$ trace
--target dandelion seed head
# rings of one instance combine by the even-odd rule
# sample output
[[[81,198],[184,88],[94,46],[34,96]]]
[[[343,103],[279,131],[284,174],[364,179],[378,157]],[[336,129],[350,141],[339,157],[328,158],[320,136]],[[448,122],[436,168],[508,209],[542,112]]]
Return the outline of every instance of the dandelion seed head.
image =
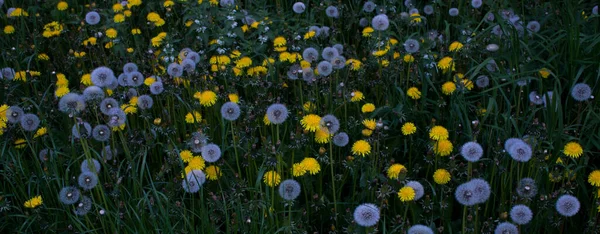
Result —
[[[111,148],[111,146],[109,145],[107,145],[102,149],[101,156],[104,160],[110,160],[115,156],[119,153],[118,152],[116,148]]]
[[[93,86],[88,86],[83,92],[83,97],[86,102],[98,101],[104,99],[105,95],[104,91],[99,87],[97,86],[91,85]]]
[[[118,102],[113,98],[106,98],[102,100],[99,106],[100,110],[103,114],[107,115],[109,114],[109,110],[111,109],[119,106]]]
[[[338,18],[339,16],[339,11],[337,7],[333,6],[328,6],[330,7],[327,7],[325,11],[326,11],[326,13],[327,17],[334,18]]]
[[[78,180],[78,182],[79,186],[85,190],[90,190],[95,187],[98,183],[98,178],[96,174],[88,171],[89,172],[83,172],[79,175]]]
[[[103,142],[110,140],[111,130],[108,126],[104,125],[98,125],[94,127],[92,131],[92,138],[98,141]]]
[[[287,118],[289,114],[288,109],[282,104],[271,104],[273,105],[269,106],[266,113],[268,118],[271,123],[276,124],[280,124],[284,122]]]
[[[301,187],[299,183],[295,180],[291,179],[287,179],[287,180],[282,181],[279,187],[278,191],[280,196],[285,200],[292,201],[290,200],[295,200],[299,195],[301,191]]]
[[[230,121],[234,121],[238,119],[241,113],[241,111],[239,105],[233,102],[228,102],[224,104],[223,104],[221,108],[221,114],[223,118]]]
[[[489,84],[489,77],[485,75],[481,75],[479,76],[478,76],[475,82],[476,86],[480,88],[486,88]]]
[[[532,91],[528,96],[531,103],[535,104],[536,105],[540,105],[544,103],[544,99],[543,101],[541,94],[540,96],[536,91]]]
[[[320,123],[320,129],[330,134],[336,134],[340,127],[340,124],[338,118],[331,114],[329,114],[322,117]]]
[[[425,225],[417,224],[418,225],[414,225],[408,229],[407,233],[410,234],[434,234],[433,230]]]
[[[110,68],[103,66],[96,68],[92,71],[91,75],[91,79],[93,84],[99,87],[106,87],[110,85],[115,81],[116,77],[115,77],[113,72]]]
[[[475,188],[473,184],[467,182],[460,185],[456,188],[455,195],[456,200],[461,204],[465,206],[471,206],[477,204],[477,199],[475,193]]]
[[[302,55],[303,59],[311,63],[319,58],[319,53],[315,48],[309,47],[304,50]]]
[[[346,61],[345,57],[339,55],[335,57],[331,60],[332,68],[335,69],[341,69],[345,67]]]
[[[569,217],[573,216],[577,214],[581,206],[579,200],[575,197],[571,195],[565,194],[558,198],[557,202],[556,203],[556,209],[559,214],[564,216]]]
[[[349,137],[347,133],[343,132],[338,132],[340,133],[335,134],[332,141],[333,141],[333,144],[339,147],[343,147],[347,145],[349,142]]]
[[[458,16],[459,12],[460,11],[456,8],[452,8],[450,9],[449,10],[449,15],[454,17],[457,16]]]
[[[491,188],[488,182],[482,179],[478,178],[469,181],[469,183],[473,186],[474,190],[475,199],[477,204],[486,202],[489,198],[491,194]]]
[[[333,45],[333,49],[334,48],[337,50],[339,55],[342,55],[344,50],[344,46],[341,44],[337,44]]]
[[[152,108],[153,104],[153,98],[148,95],[142,95],[138,97],[137,102],[137,106],[141,109],[148,109]]]
[[[432,5],[425,5],[423,9],[423,12],[427,15],[432,15],[434,13],[434,9]]]
[[[127,78],[128,86],[137,87],[141,86],[144,82],[144,78],[143,74],[137,71],[135,71],[127,74]]]
[[[524,178],[520,180],[516,189],[517,195],[523,198],[533,198],[537,193],[537,187],[534,180],[531,178]]]
[[[368,19],[363,17],[363,19],[362,17],[359,21],[359,26],[361,27],[365,27],[369,25],[369,21]]]
[[[179,64],[175,63],[171,63],[167,68],[167,73],[172,77],[181,77],[183,74],[183,67]]]
[[[531,210],[528,206],[524,205],[514,205],[510,212],[510,216],[513,222],[520,225],[524,225],[528,223],[532,220],[533,216],[533,214]]]
[[[323,59],[330,61],[335,57],[339,55],[338,50],[332,47],[325,47],[323,50],[321,56],[322,54]]]
[[[520,140],[511,145],[509,149],[508,150],[509,155],[515,160],[519,162],[526,162],[530,160],[532,156],[532,150],[530,146],[526,143],[524,141]]]
[[[201,148],[201,152],[203,159],[207,162],[214,162],[218,161],[221,157],[221,151],[220,147],[215,144],[211,144],[213,143],[205,145]]]
[[[117,107],[116,107],[108,110],[108,121],[107,125],[112,128],[113,127],[118,127],[124,124],[125,124],[126,118],[126,113],[121,109]]]
[[[408,181],[405,185],[411,187],[415,191],[415,195],[414,199],[415,201],[418,200],[424,196],[424,188],[422,184],[420,182],[416,181]]]
[[[101,19],[101,17],[97,12],[93,11],[86,13],[85,19],[86,23],[88,23],[90,25],[95,25],[99,23]]]
[[[71,205],[77,203],[77,202],[80,198],[81,193],[80,193],[79,189],[73,186],[66,186],[61,189],[58,196],[60,202],[66,205]]]
[[[302,76],[303,80],[304,80],[309,83],[313,81],[316,77],[312,68],[308,67],[310,68],[303,68],[302,71]]]
[[[182,186],[185,191],[189,193],[194,193],[198,192],[201,186],[205,183],[206,179],[205,173],[200,170],[191,170],[186,176],[185,180],[182,181]]]
[[[298,64],[294,64],[290,66],[287,73],[287,77],[292,80],[297,80],[298,78],[298,73],[301,73],[302,67]]]
[[[328,61],[324,61],[326,60],[322,61],[317,65],[317,68],[320,76],[326,76],[330,75],[333,70],[332,64]]]
[[[475,142],[466,142],[461,148],[460,155],[466,160],[470,162],[477,162],[483,155],[483,149],[480,144],[479,144]]]
[[[298,2],[294,3],[294,4],[292,8],[295,13],[300,14],[304,12],[306,8],[305,4],[301,2]]]
[[[534,32],[539,32],[539,31],[541,27],[539,22],[537,21],[532,21],[528,22],[528,23],[526,27],[529,31]]]
[[[194,72],[196,67],[196,62],[193,61],[193,60],[186,58],[181,63],[181,65],[182,69],[188,73]]]
[[[79,216],[82,216],[87,214],[91,209],[93,204],[91,198],[90,198],[87,196],[81,196],[79,203],[74,204],[76,205],[76,206],[74,210],[74,213]]]
[[[374,29],[380,31],[385,31],[389,26],[389,19],[387,15],[383,14],[380,14],[372,18],[371,24],[373,28]]]
[[[516,226],[513,224],[508,222],[504,222],[499,224],[498,225],[495,229],[494,234],[519,234],[517,226]]]
[[[481,0],[473,0],[471,1],[471,5],[473,8],[477,8],[476,9],[481,7],[483,5],[483,1]]]
[[[358,225],[365,227],[370,227],[376,225],[380,218],[380,211],[378,207],[376,205],[368,203],[367,203],[359,205],[356,209],[355,209],[353,214],[354,220]]]
[[[590,86],[584,83],[579,83],[574,85],[571,91],[571,96],[577,101],[584,101],[589,100],[592,94],[592,91]]]
[[[13,80],[15,75],[15,73],[14,69],[9,67],[5,67],[0,70],[0,79]]]
[[[40,123],[40,120],[37,115],[29,113],[27,114],[23,114],[20,119],[20,124],[24,131],[28,131],[29,132],[37,130],[38,127]]]
[[[362,11],[363,10],[365,12],[369,13],[374,11],[377,5],[375,3],[371,1],[368,1],[364,3]]]
[[[75,138],[87,138],[91,136],[91,132],[92,130],[91,125],[87,122],[82,122],[80,123],[75,123],[72,128],[72,136]]]
[[[128,73],[135,72],[133,71],[138,71],[138,67],[135,63],[129,62],[130,63],[126,63],[123,67],[123,73],[127,74]]]
[[[164,90],[164,86],[162,82],[155,82],[150,85],[150,91],[153,95],[157,95],[162,93]]]
[[[99,173],[101,169],[101,165],[99,161],[95,159],[84,159],[80,166],[80,168],[82,172],[86,172]]]
[[[188,144],[190,147],[192,152],[196,153],[200,153],[202,149],[203,146],[207,144],[208,138],[203,134],[199,132],[193,132],[188,142]]]

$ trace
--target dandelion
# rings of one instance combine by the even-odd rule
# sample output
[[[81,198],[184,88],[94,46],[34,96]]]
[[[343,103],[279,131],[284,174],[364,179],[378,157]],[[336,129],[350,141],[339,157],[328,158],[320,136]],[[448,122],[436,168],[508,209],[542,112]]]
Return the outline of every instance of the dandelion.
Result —
[[[551,71],[549,69],[545,68],[541,68],[538,72],[542,78],[548,78],[551,73]]]
[[[432,127],[429,133],[429,135],[430,139],[435,140],[444,140],[448,139],[449,135],[448,130],[444,127],[439,125],[437,126]]]
[[[109,127],[105,125],[98,125],[94,127],[92,131],[92,137],[96,140],[102,142],[108,141],[110,138],[110,133],[111,131]]]
[[[577,101],[581,101],[579,102],[585,101],[591,98],[592,92],[590,86],[584,83],[579,83],[574,85],[571,91],[571,96]]]
[[[338,51],[335,48],[331,47],[327,47],[325,48],[324,48],[321,54],[323,58],[324,59],[330,61],[335,57],[339,55]]]
[[[580,208],[580,204],[579,200],[575,197],[574,196],[565,194],[559,197],[556,203],[556,209],[559,214],[568,217],[575,216],[573,215],[577,214]]]
[[[5,34],[13,34],[15,32],[15,28],[11,25],[8,25],[4,27],[4,30],[3,30]]]
[[[450,181],[451,177],[451,175],[447,170],[443,169],[438,169],[433,173],[434,182],[438,184],[446,184]]]
[[[532,151],[531,146],[530,146],[526,143],[524,141],[520,140],[512,144],[508,150],[509,155],[515,160],[519,162],[526,162],[530,160],[532,156]]]
[[[454,66],[453,59],[450,57],[447,56],[438,61],[437,66],[440,70],[441,69],[444,73],[451,69],[454,70]]]
[[[148,95],[142,95],[138,97],[137,102],[137,106],[141,109],[150,109],[153,105],[153,99]]]
[[[595,170],[591,172],[588,177],[588,182],[593,186],[600,187],[600,170]]]
[[[407,94],[411,99],[416,100],[420,99],[421,97],[421,93],[417,87],[412,87],[407,90]]]
[[[442,156],[446,156],[450,155],[453,150],[453,146],[451,142],[448,140],[440,140],[434,143],[434,147],[433,149],[435,154]]]
[[[98,183],[98,178],[96,174],[91,172],[85,172],[85,171],[81,173],[78,178],[78,182],[79,186],[83,188],[85,190],[90,190],[95,187]]]
[[[206,162],[214,162],[218,161],[221,157],[221,151],[220,147],[215,144],[211,144],[213,143],[203,146],[201,150],[202,156]]]
[[[319,73],[319,75],[326,76],[328,76],[332,71],[332,64],[328,61],[322,61],[317,65],[317,69]]]
[[[407,53],[415,53],[419,51],[420,47],[420,45],[418,41],[413,39],[409,39],[405,41],[404,45],[404,49],[405,49]]]
[[[287,118],[289,114],[288,109],[282,104],[272,104],[272,105],[268,107],[266,113],[270,122],[274,124],[282,124]]]
[[[135,63],[129,62],[130,63],[126,63],[123,67],[123,72],[126,73],[130,73],[136,71],[138,71],[138,67]]]
[[[355,209],[353,214],[354,220],[358,225],[365,227],[370,227],[376,225],[380,218],[380,211],[378,207],[376,205],[368,203],[365,203],[360,205]]]
[[[221,177],[222,173],[220,168],[218,166],[212,165],[210,166],[208,166],[205,170],[207,180],[208,179],[214,181],[218,180],[219,177]]]
[[[90,24],[91,25],[95,25],[99,23],[101,19],[101,17],[97,12],[93,11],[86,13],[85,19],[86,23]]]
[[[86,102],[98,101],[104,99],[105,95],[104,91],[99,87],[94,85],[90,86],[88,86],[83,92],[83,97]]]
[[[317,160],[315,158],[307,157],[308,158],[304,158],[300,163],[302,169],[309,173],[309,174],[314,175],[320,172],[321,167]]]
[[[58,197],[60,202],[66,205],[71,205],[76,203],[80,198],[81,193],[80,192],[76,187],[72,186],[65,186],[67,187],[63,187],[59,193]]]
[[[516,223],[520,225],[524,225],[528,223],[532,220],[533,216],[533,214],[531,210],[528,206],[524,205],[514,205],[510,212],[510,216],[514,223]]]
[[[38,127],[40,123],[40,121],[37,115],[29,113],[27,114],[23,114],[21,118],[20,119],[20,124],[24,131],[29,131],[27,132],[35,131]]]
[[[598,5],[597,5],[593,7],[592,10],[592,14],[597,15],[598,15]]]
[[[323,116],[320,121],[320,129],[325,132],[329,134],[334,134],[339,130],[340,126],[339,120],[334,115],[330,114]]]
[[[404,186],[398,191],[397,195],[399,199],[403,202],[412,201],[415,199],[415,195],[416,195],[415,191],[412,187],[408,186]]]
[[[327,17],[334,18],[338,18],[339,16],[339,11],[337,7],[333,6],[328,6],[330,7],[327,7],[325,11],[327,16]]]
[[[308,114],[301,119],[300,122],[303,128],[307,131],[311,132],[315,132],[320,129],[320,127],[321,117],[315,114]]]
[[[389,19],[387,15],[383,14],[376,15],[378,16],[373,17],[371,24],[372,28],[379,31],[385,31],[389,26]]]
[[[28,200],[24,203],[24,207],[27,208],[34,208],[43,204],[43,201],[41,195],[38,195]]]
[[[364,94],[360,91],[356,90],[352,92],[351,91],[350,97],[351,95],[351,102],[356,102],[360,101],[364,99]]]
[[[396,163],[390,166],[387,171],[387,177],[390,179],[398,179],[399,175],[407,171],[404,165]]]
[[[119,106],[118,102],[115,99],[111,98],[107,98],[103,99],[99,106],[102,113],[106,115],[109,115],[109,110],[111,109]]]
[[[161,94],[164,90],[164,86],[162,82],[155,82],[150,85],[150,92],[155,95]]]
[[[5,112],[5,116],[2,117],[5,117],[8,121],[10,123],[16,123],[20,122],[21,119],[24,114],[24,113],[23,109],[17,106],[10,106]]]
[[[456,84],[450,81],[446,81],[442,86],[442,92],[446,95],[451,95],[456,89]]]
[[[475,142],[469,142],[464,144],[461,148],[460,153],[462,157],[466,160],[470,162],[477,162],[483,155],[483,149],[480,144],[479,144]]]
[[[504,222],[502,223],[501,223],[495,228],[494,233],[495,234],[519,234],[519,232],[517,226],[508,222]]]
[[[278,192],[283,199],[288,201],[295,200],[299,195],[301,191],[301,187],[299,183],[295,180],[291,179],[287,179],[282,182],[279,186]]]
[[[118,153],[116,148],[112,148],[110,147],[112,146],[108,145],[103,148],[101,153],[101,157],[106,160],[110,160],[114,157],[112,156],[116,156]]]
[[[460,51],[463,47],[464,45],[461,43],[457,41],[455,41],[451,43],[449,47],[449,51],[452,52],[456,52]]]
[[[204,134],[197,132],[193,132],[195,133],[192,133],[190,138],[188,142],[188,144],[191,148],[191,151],[195,153],[199,153],[201,152],[201,148],[206,144],[207,144],[207,138]]]
[[[468,182],[460,185],[456,188],[455,195],[456,200],[461,204],[465,206],[472,206],[476,204],[477,204],[477,198],[476,198],[473,184],[472,184]]]
[[[266,185],[270,187],[274,187],[280,184],[281,180],[281,177],[276,171],[272,170],[267,172],[266,172],[263,177],[263,181]]]
[[[221,110],[221,114],[223,118],[230,121],[234,121],[238,119],[241,113],[241,111],[239,105],[234,102],[231,102],[231,101],[222,105]]]
[[[477,178],[472,180],[468,182],[474,187],[474,192],[475,198],[477,203],[482,203],[486,202],[489,198],[491,194],[491,188],[488,182],[482,179]]]
[[[377,122],[376,123],[375,119],[366,119],[365,120],[364,119],[362,123],[367,129],[374,130],[376,128]]]
[[[537,193],[537,186],[535,185],[535,181],[531,178],[524,178],[519,181],[516,191],[519,196],[523,198],[533,198]]]
[[[432,5],[425,5],[423,9],[423,12],[427,15],[432,15],[434,13],[434,9]]]
[[[81,196],[79,203],[77,203],[75,209],[74,208],[74,213],[79,216],[82,216],[87,214],[92,208],[92,200],[87,196]]]
[[[346,146],[349,142],[349,138],[348,134],[344,132],[340,132],[340,133],[335,134],[332,140],[334,145],[339,146],[337,147],[342,147]]]
[[[86,159],[81,163],[80,168],[82,172],[89,172],[96,173],[100,172],[101,168],[101,165],[99,161],[95,159]],[[91,161],[91,165],[90,163]]]
[[[91,74],[91,79],[94,85],[98,86],[99,87],[104,87],[108,86],[116,79],[113,72],[110,68],[106,67],[102,66],[104,67],[99,67],[93,70]]]
[[[483,5],[483,1],[481,0],[473,0],[471,1],[471,5],[473,8],[477,8],[476,9],[481,7]]]
[[[202,106],[209,107],[215,104],[217,99],[217,95],[213,91],[207,90],[200,93],[196,92],[196,94],[194,94],[194,98],[197,98]]]
[[[416,224],[418,225],[414,225],[408,229],[407,234],[434,234],[433,230],[430,228],[424,225]]]
[[[137,71],[133,71],[135,72],[127,73],[126,75],[127,77],[126,82],[127,80],[127,85],[135,87],[138,87],[142,85],[144,81],[144,75]]]
[[[422,184],[420,182],[416,181],[408,181],[406,185],[407,186],[413,188],[415,192],[415,196],[414,199],[415,201],[418,200],[423,197],[424,193],[424,188]]]
[[[583,149],[581,145],[579,143],[575,142],[569,142],[564,146],[563,153],[568,156],[576,159],[580,157],[583,153]]]
[[[454,17],[457,16],[458,16],[459,12],[460,11],[456,8],[450,8],[449,11],[449,15]]]
[[[377,5],[371,1],[368,1],[363,4],[363,11],[369,13],[374,11]]]
[[[371,103],[368,103],[364,104],[361,108],[361,112],[364,113],[370,113],[374,111],[375,109],[375,105]]]
[[[15,77],[15,73],[16,74],[14,69],[9,67],[5,67],[0,70],[0,79],[5,78],[3,79],[11,80]]]
[[[351,150],[354,156],[355,155],[364,157],[367,155],[371,153],[371,146],[367,141],[363,140],[358,140],[352,145],[352,149]]]
[[[294,2],[292,9],[295,13],[300,14],[304,12],[306,8],[304,3],[300,2],[296,2],[295,4]]]
[[[184,190],[185,191],[189,193],[194,193],[198,192],[201,186],[205,183],[206,179],[206,175],[200,170],[191,170],[191,171],[187,173],[185,180],[182,181],[182,186]]]

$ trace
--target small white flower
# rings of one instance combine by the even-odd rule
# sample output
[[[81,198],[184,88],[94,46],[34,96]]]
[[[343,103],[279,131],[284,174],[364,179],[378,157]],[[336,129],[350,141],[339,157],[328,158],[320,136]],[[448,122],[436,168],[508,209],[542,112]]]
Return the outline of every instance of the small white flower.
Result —
[[[226,17],[228,18],[226,19],[230,20],[234,20],[235,19],[234,16],[230,16],[232,15]]]
[[[267,25],[264,29],[265,32],[269,31],[269,29],[270,29]]]
[[[195,25],[196,24],[200,24],[200,22],[197,18],[196,20],[194,20]]]
[[[222,48],[218,48],[217,51],[219,54],[223,54],[227,51],[226,50]]]
[[[231,26],[233,28],[237,27],[238,25],[238,23],[237,22],[233,22]]]

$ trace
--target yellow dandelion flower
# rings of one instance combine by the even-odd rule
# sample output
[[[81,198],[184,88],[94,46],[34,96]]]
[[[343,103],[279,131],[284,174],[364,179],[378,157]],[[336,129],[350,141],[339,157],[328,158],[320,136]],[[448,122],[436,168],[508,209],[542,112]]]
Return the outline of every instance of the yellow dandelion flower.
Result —
[[[569,142],[564,146],[563,153],[568,156],[575,159],[580,157],[583,153],[583,149],[581,145],[579,143],[575,142]]]
[[[466,90],[472,90],[474,88],[474,84],[471,80],[467,79],[462,79],[461,82],[464,87],[468,89]]]
[[[193,114],[192,112],[188,112],[185,117],[186,124],[187,123],[199,123],[201,121],[201,117],[202,117],[200,113],[196,111],[193,111]]]
[[[307,40],[313,38],[316,34],[316,32],[311,30],[311,31],[308,32],[304,34],[304,40]]]
[[[141,34],[141,30],[139,28],[135,28],[131,30],[131,32],[133,35],[137,35]]]
[[[303,164],[301,163],[294,163],[292,167],[292,173],[294,177],[296,177],[303,176],[307,171]]]
[[[419,13],[414,13],[410,15],[411,20],[410,21],[411,24],[418,24],[422,22],[422,19]]]
[[[173,1],[169,0],[168,0],[163,3],[163,7],[165,7],[165,8],[173,6],[175,3]]]
[[[207,179],[214,181],[218,180],[218,178],[222,176],[222,174],[221,170],[218,166],[214,165],[213,165],[206,167],[205,171]]]
[[[301,167],[307,172],[312,175],[314,175],[320,172],[321,168],[319,163],[316,159],[311,157],[306,157],[308,158],[304,158],[300,163]]]
[[[239,98],[238,94],[232,93],[228,95],[228,97],[230,101],[235,103],[239,103]]]
[[[55,96],[57,97],[61,97],[69,93],[70,91],[68,87],[66,86],[62,86],[58,87],[55,91]]]
[[[367,103],[365,104],[361,107],[362,114],[363,113],[369,113],[374,111],[375,109],[375,105],[371,103]]]
[[[10,13],[10,17],[25,17],[29,16],[28,12],[27,12],[21,8],[16,8]]]
[[[242,57],[242,58],[238,60],[235,62],[236,66],[236,68],[244,68],[248,67],[252,65],[252,60],[248,57]]]
[[[438,169],[434,172],[433,176],[434,180],[435,183],[443,185],[443,184],[447,184],[451,179],[451,175],[447,170],[443,169]]]
[[[117,14],[113,17],[113,21],[116,23],[121,23],[125,21],[125,16],[122,14]]]
[[[185,163],[187,163],[191,161],[194,156],[193,156],[192,152],[188,150],[184,150],[179,153],[180,159]]]
[[[402,124],[401,130],[404,136],[405,135],[411,135],[415,133],[417,129],[414,123],[410,122],[409,122]]]
[[[112,8],[113,12],[121,12],[124,8],[123,6],[120,2],[118,3],[113,4]]]
[[[364,99],[364,94],[360,91],[356,90],[351,93],[351,102],[356,102],[360,101]]]
[[[411,187],[409,186],[405,186],[401,188],[397,194],[399,199],[403,202],[413,201],[415,197],[416,193],[414,189]]]
[[[448,71],[448,70],[453,68],[454,66],[453,59],[450,57],[447,56],[438,61],[437,66],[439,69],[443,70],[444,73]]]
[[[4,105],[0,106],[0,120],[5,120],[5,121],[7,120],[6,113],[7,109],[8,111],[9,106],[6,104],[2,104]]]
[[[451,43],[449,47],[449,51],[452,52],[456,52],[460,51],[463,47],[463,44],[457,41],[455,41]]]
[[[400,173],[406,172],[407,170],[405,166],[401,164],[395,163],[390,166],[387,171],[387,177],[390,179],[398,179]]]
[[[37,138],[47,134],[47,129],[46,127],[42,127],[38,129],[34,135],[34,138]]]
[[[354,155],[359,156],[363,156],[363,157],[371,153],[371,146],[367,141],[363,140],[357,140],[352,146],[351,150],[353,154]]]
[[[372,135],[373,131],[374,130],[368,129],[363,129],[361,132],[363,136],[364,136],[368,137]]]
[[[275,38],[273,42],[274,47],[282,47],[286,46],[287,41],[286,40],[283,36],[279,36]]]
[[[312,102],[308,101],[304,103],[303,106],[304,111],[311,112],[315,110],[316,106]]]
[[[329,142],[333,136],[330,134],[326,131],[324,131],[319,128],[315,133],[315,141],[320,144],[325,144]]]
[[[435,140],[444,140],[448,139],[449,135],[448,130],[444,127],[439,125],[437,126],[432,127],[429,133],[429,135],[430,139]]]
[[[115,127],[112,128],[112,130],[113,132],[117,132],[125,129],[126,125],[127,124],[122,124],[122,125]],[[107,93],[109,93],[108,91],[107,89]]]
[[[320,123],[321,117],[315,114],[311,114],[304,116],[300,121],[303,128],[307,131],[311,132],[315,132],[320,129]]]
[[[548,78],[551,73],[551,71],[549,69],[545,68],[541,68],[538,72],[542,78]]]
[[[267,126],[269,126],[271,123],[269,119],[267,114],[265,114],[263,118],[263,123]]]
[[[371,27],[367,27],[363,29],[362,32],[362,36],[365,37],[370,37],[372,32],[374,32],[374,29]]]
[[[43,37],[49,38],[51,37],[60,35],[63,29],[63,25],[58,23],[59,22],[55,21],[44,25],[44,30],[42,34]]]
[[[271,171],[266,172],[263,177],[263,181],[266,185],[270,187],[274,187],[278,185],[281,181],[281,176],[275,171],[271,170]]]
[[[197,96],[195,93],[194,97],[197,98],[202,106],[209,107],[215,104],[217,100],[217,96],[216,93],[210,90],[206,90],[202,92]]]
[[[407,95],[411,98],[415,100],[416,100],[420,99],[421,95],[421,93],[417,87],[412,87],[407,90]]]
[[[27,208],[34,208],[43,204],[43,201],[41,195],[39,195],[30,199],[24,203],[24,207]]]
[[[454,82],[448,81],[442,85],[442,92],[446,95],[450,95],[456,90],[456,86]]]
[[[87,74],[82,75],[81,80],[80,78],[80,83],[86,86],[88,86],[92,85],[91,76],[88,72]]]
[[[600,187],[600,170],[594,170],[589,174],[588,181],[592,186]]]
[[[446,156],[450,155],[453,150],[453,144],[448,140],[440,140],[436,142],[435,141],[433,151],[434,149],[434,153],[440,156]]]
[[[4,27],[4,33],[7,34],[11,34],[15,32],[15,30],[14,26],[10,25],[8,25]]]
[[[112,38],[116,38],[118,34],[118,31],[117,30],[113,28],[110,28],[105,31],[106,36],[112,39]]]
[[[374,119],[366,119],[362,121],[362,124],[367,128],[371,130],[374,130],[377,124],[376,120]]]
[[[194,156],[188,161],[188,165],[193,171],[194,169],[199,170],[203,170],[205,167],[205,161],[202,157],[198,156]]]
[[[407,54],[403,57],[403,61],[407,63],[411,63],[414,62],[415,58],[411,54]]]
[[[24,148],[26,145],[26,143],[25,139],[20,138],[16,140],[15,140],[13,144],[16,147],[14,148],[20,149]]]

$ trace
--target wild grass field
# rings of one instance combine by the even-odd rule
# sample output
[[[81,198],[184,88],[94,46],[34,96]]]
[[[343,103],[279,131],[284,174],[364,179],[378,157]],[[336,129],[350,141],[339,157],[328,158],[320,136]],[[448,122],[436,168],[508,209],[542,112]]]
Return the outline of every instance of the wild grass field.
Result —
[[[484,0],[415,1],[377,0],[312,1],[260,0],[46,0],[0,0],[0,233],[484,233],[600,233],[600,106],[597,102],[600,78],[600,17],[594,1]]]

